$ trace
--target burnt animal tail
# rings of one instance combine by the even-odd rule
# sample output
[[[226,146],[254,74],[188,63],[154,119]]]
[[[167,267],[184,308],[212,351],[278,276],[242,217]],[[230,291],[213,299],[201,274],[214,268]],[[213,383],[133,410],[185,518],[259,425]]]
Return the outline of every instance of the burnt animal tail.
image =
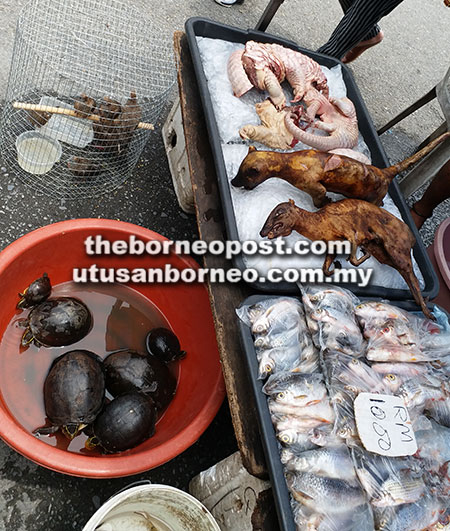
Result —
[[[411,269],[407,272],[403,272],[399,271],[402,276],[406,282],[413,296],[416,303],[420,306],[423,313],[428,319],[435,320],[435,318],[429,309],[426,305],[419,287],[419,283],[416,277]]]
[[[430,143],[418,152],[401,162],[395,165],[386,168],[382,170],[383,174],[387,177],[393,179],[398,173],[402,172],[411,166],[419,161],[429,153],[437,146],[450,137],[450,132],[446,132]]]

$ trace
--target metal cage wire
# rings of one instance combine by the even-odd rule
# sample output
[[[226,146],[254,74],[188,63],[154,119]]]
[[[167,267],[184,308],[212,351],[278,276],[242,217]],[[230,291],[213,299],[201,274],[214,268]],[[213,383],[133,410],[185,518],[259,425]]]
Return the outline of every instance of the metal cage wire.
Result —
[[[18,21],[6,99],[0,126],[0,150],[5,161],[24,183],[41,193],[67,199],[90,197],[113,190],[129,177],[148,139],[149,131],[136,126],[139,122],[156,123],[176,78],[170,36],[164,33],[164,23],[153,11],[150,19],[145,19],[137,9],[115,0],[31,0],[21,12]],[[13,108],[14,101],[78,109],[76,118]]]

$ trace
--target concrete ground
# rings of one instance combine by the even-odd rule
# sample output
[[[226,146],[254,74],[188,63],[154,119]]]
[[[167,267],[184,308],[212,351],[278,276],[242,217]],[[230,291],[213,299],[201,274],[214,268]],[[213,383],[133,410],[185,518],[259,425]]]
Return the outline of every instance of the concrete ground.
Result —
[[[137,477],[108,480],[83,480],[60,475],[35,465],[0,442],[0,530],[17,531],[66,531],[81,528],[100,505],[111,495],[133,481],[143,478],[184,488],[194,475],[235,451],[235,442],[226,406],[224,406],[210,428],[193,447],[166,465]],[[118,219],[145,226],[174,239],[194,239],[196,234],[195,218],[185,215],[178,206],[173,190],[164,148],[158,128],[151,138],[131,178],[113,193],[81,201],[65,201],[37,194],[24,186],[0,160],[0,249],[25,233],[46,224],[77,217],[101,217]],[[448,68],[450,13],[441,0],[405,0],[397,9],[381,22],[386,37],[382,44],[368,51],[350,67],[377,128],[428,91],[441,79]],[[248,0],[242,5],[226,9],[219,6],[212,0],[126,0],[146,16],[158,11],[165,22],[158,30],[170,33],[183,27],[184,21],[190,16],[202,16],[243,28],[254,27],[268,0]],[[341,16],[339,4],[334,0],[286,0],[269,28],[270,32],[295,41],[306,48],[315,49],[325,42]],[[393,162],[404,158],[444,120],[437,102],[432,102],[381,137],[386,152]],[[1,0],[0,12],[0,99],[4,98],[17,16],[25,0]],[[430,243],[437,222],[450,214],[450,206],[448,201],[437,210],[434,219],[427,223],[423,232],[426,243]],[[163,123],[170,107],[170,101],[161,119]]]

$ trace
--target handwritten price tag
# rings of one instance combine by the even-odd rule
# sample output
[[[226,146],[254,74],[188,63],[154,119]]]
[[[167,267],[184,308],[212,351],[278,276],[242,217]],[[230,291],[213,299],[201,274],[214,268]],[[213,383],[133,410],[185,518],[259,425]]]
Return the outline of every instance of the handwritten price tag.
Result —
[[[367,393],[360,393],[354,401],[354,412],[359,436],[365,448],[371,452],[390,457],[413,455],[417,450],[417,445],[408,411],[404,404],[403,399],[396,396]]]

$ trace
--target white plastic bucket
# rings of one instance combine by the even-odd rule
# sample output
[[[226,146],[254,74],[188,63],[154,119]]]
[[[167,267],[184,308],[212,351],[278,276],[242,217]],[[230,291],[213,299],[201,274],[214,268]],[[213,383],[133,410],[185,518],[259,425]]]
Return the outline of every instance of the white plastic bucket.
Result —
[[[147,531],[152,528],[152,523],[157,531],[220,531],[220,528],[214,518],[198,500],[185,492],[171,486],[155,484],[146,484],[132,487],[120,492],[108,500],[91,518],[84,527],[82,531]]]

